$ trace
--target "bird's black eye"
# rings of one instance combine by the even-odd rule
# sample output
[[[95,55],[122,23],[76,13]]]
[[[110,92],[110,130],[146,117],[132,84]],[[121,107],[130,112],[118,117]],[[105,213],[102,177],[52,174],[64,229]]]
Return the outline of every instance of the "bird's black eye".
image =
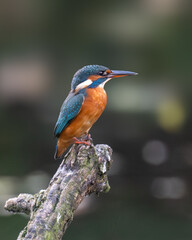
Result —
[[[109,74],[105,71],[101,71],[100,70],[99,75],[103,76],[107,76]]]

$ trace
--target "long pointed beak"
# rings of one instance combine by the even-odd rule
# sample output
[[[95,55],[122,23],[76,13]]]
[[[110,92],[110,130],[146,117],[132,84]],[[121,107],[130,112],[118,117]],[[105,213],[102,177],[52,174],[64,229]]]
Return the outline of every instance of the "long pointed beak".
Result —
[[[111,78],[120,77],[127,76],[138,75],[138,73],[129,71],[123,71],[115,70],[111,70],[111,73],[107,76]]]

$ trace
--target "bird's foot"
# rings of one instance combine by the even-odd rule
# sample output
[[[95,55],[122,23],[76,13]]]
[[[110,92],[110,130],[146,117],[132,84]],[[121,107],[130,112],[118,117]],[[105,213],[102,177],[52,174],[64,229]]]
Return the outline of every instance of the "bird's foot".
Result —
[[[90,133],[86,132],[86,134],[85,132],[86,140],[90,141],[94,141],[93,140]]]
[[[73,137],[73,139],[75,142],[73,143],[78,144],[84,144],[90,146],[91,144],[91,143],[84,140],[81,140],[75,137]]]

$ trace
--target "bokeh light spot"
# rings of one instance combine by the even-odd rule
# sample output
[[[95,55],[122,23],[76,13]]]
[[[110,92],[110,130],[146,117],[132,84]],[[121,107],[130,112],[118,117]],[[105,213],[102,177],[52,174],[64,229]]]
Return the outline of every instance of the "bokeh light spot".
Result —
[[[187,189],[186,190],[186,185],[184,180],[178,177],[159,177],[154,180],[151,187],[151,192],[154,197],[161,199],[179,199],[183,197],[184,197],[185,194]]]
[[[183,125],[185,121],[186,117],[186,112],[184,107],[182,103],[176,99],[166,99],[165,101],[161,102],[157,108],[157,121],[160,126],[165,130],[170,132],[174,132],[179,130]]]
[[[168,150],[166,145],[162,142],[157,140],[153,140],[146,143],[146,144],[143,148],[142,153],[144,160],[148,163],[155,165],[159,165],[166,161],[168,153]]]

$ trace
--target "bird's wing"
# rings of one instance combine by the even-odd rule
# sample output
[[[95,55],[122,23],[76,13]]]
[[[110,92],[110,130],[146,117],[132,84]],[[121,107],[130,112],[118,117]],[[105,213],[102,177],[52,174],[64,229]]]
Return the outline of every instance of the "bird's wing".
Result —
[[[79,94],[75,95],[69,95],[62,105],[58,119],[56,123],[54,131],[54,135],[55,137],[59,137],[59,136],[65,127],[66,128],[72,119],[76,117],[76,116],[79,112],[81,108],[82,104],[84,100],[84,95],[82,94]]]

